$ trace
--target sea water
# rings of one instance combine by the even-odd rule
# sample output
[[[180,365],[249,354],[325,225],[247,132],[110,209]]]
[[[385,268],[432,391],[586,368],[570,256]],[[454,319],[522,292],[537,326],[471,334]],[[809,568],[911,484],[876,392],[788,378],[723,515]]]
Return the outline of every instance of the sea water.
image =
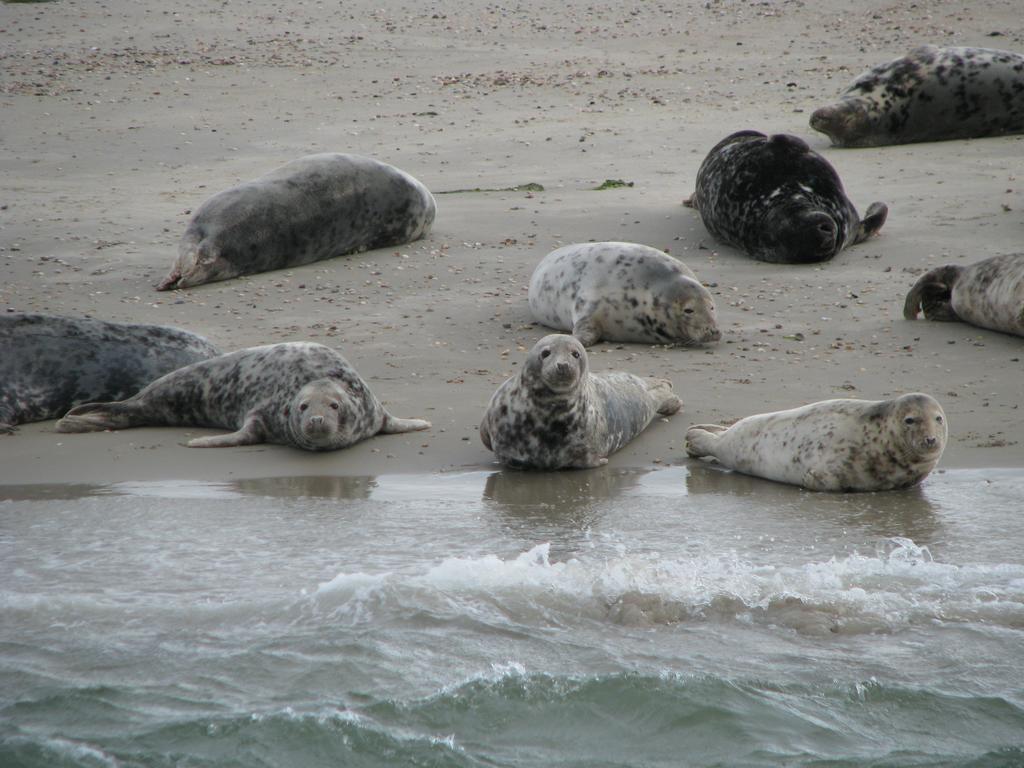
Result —
[[[111,486],[0,486],[0,766],[1024,766],[1024,471],[945,471],[907,492],[837,495],[811,493],[700,465],[647,471],[495,472],[411,476],[278,478],[227,483],[124,483]]]

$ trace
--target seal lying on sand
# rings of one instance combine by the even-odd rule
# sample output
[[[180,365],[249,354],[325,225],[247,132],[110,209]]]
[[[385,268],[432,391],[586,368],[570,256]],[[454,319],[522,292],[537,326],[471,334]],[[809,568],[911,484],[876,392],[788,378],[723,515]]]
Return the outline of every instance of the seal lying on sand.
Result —
[[[366,157],[334,153],[300,157],[259,178],[218,193],[204,202],[193,216],[179,245],[179,256],[167,277],[157,286],[158,290],[184,288],[243,275],[306,264],[327,258],[410,242],[426,235],[433,221],[436,208],[434,198],[424,185],[410,175],[390,165]]]
[[[728,136],[713,148],[698,170],[695,192],[684,204],[697,210],[710,233],[720,241],[743,250],[755,259],[779,263],[809,263],[826,261],[848,246],[861,242],[879,230],[885,221],[888,210],[884,203],[872,202],[863,221],[845,194],[841,180],[833,167],[802,140],[787,134],[766,135],[755,131],[741,131]]]
[[[59,432],[80,432],[146,426],[179,426],[218,427],[237,430],[229,434],[197,438],[187,444],[192,447],[219,447],[274,443],[315,451],[335,450],[380,433],[399,433],[429,428],[430,422],[417,419],[399,419],[388,414],[351,365],[337,352],[321,344],[294,342],[248,348],[191,365],[162,377],[131,398],[118,402],[85,404],[74,409],[56,424]]]
[[[220,354],[217,348],[201,336],[170,326],[115,323],[92,319],[29,313],[0,314],[0,433],[13,432],[16,424],[59,418],[73,406],[89,401],[121,399],[130,396],[155,379],[180,367]]]
[[[529,302],[534,317],[543,324],[559,330],[570,331],[586,347],[602,340],[667,344],[697,345],[719,340],[714,299],[685,264],[661,251],[639,244],[616,242],[569,244],[550,253],[534,269],[529,288]]]
[[[936,467],[946,444],[947,428],[942,407],[928,394],[912,393],[891,400],[873,401],[837,399],[818,402],[788,410],[745,417],[728,428],[718,425],[695,425],[686,432],[687,451],[691,457],[714,457],[719,463],[738,472],[820,491],[875,491],[907,488],[918,483]]]
[[[589,373],[587,353],[580,341],[569,335],[554,334],[542,338],[531,350],[519,374],[505,381],[493,395],[480,427],[481,441],[501,462],[512,468],[554,469],[596,467],[607,463],[609,455],[621,448],[647,427],[656,415],[671,415],[681,408],[682,402],[671,390],[671,382],[659,379],[644,379],[629,373],[619,372],[598,375]]]
[[[905,300],[904,315],[905,319],[915,319],[921,310],[928,320],[947,321],[962,320],[973,325],[1017,335],[1024,336],[1024,254],[1011,254],[989,258],[968,266],[948,265],[931,270],[921,277],[910,290]]]
[[[811,127],[829,136],[835,146],[864,147],[906,143],[994,136],[1024,132],[1024,55],[1002,50],[968,47],[937,47],[928,45],[916,48],[907,55],[873,68],[859,76],[841,95],[838,103],[815,110],[810,119]]]

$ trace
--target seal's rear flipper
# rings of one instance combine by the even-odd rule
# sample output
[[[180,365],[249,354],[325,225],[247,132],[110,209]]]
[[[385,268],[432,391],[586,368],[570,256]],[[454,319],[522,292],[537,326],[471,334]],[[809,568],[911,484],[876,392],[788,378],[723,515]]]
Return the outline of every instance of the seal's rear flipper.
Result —
[[[429,421],[418,419],[407,419],[394,417],[389,414],[385,413],[383,425],[380,431],[381,434],[393,434],[424,430],[432,426]]]
[[[956,265],[948,265],[931,270],[920,277],[906,296],[903,313],[905,318],[911,320],[916,318],[919,311],[923,311],[926,319],[937,321],[955,321],[960,319],[951,306],[952,289],[964,268]]]
[[[854,244],[862,242],[879,231],[885,222],[887,217],[888,209],[887,204],[877,201],[870,204],[863,219],[859,223],[857,233]]]
[[[650,378],[645,380],[648,392],[655,398],[658,404],[657,410],[657,414],[663,416],[669,416],[674,414],[681,410],[683,403],[681,399],[672,391],[672,383],[666,379],[660,379]]]
[[[150,422],[139,414],[139,409],[136,404],[125,402],[112,402],[108,403],[91,403],[80,405],[72,409],[61,419],[57,422],[56,431],[66,433],[72,433],[121,429],[146,425]]]
[[[715,455],[714,446],[718,439],[718,433],[724,432],[727,428],[720,425],[707,424],[703,425],[694,425],[688,429],[685,436],[687,453],[691,457],[697,458]]]

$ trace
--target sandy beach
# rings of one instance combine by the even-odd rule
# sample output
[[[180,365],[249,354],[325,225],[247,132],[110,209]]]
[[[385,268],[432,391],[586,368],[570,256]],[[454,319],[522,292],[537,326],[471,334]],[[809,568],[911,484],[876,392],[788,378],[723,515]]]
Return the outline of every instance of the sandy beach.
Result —
[[[525,294],[535,263],[557,246],[590,240],[625,240],[661,248],[682,259],[715,294],[723,337],[719,344],[698,350],[601,343],[590,352],[592,371],[619,369],[672,379],[685,410],[657,424],[612,459],[613,468],[685,464],[683,434],[691,423],[722,421],[833,397],[883,398],[914,390],[933,393],[947,412],[951,436],[940,468],[1024,466],[1024,340],[968,326],[903,320],[902,299],[919,274],[943,263],[965,264],[1024,248],[1024,136],[855,150],[836,149],[807,126],[811,111],[830,102],[860,72],[926,42],[1024,50],[1024,24],[1018,0],[818,2],[558,3],[372,3],[184,2],[59,0],[53,3],[0,5],[0,309],[175,325],[203,334],[225,350],[287,340],[316,340],[343,351],[394,415],[431,419],[428,432],[377,437],[345,451],[316,455],[277,446],[198,451],[182,444],[201,430],[146,429],[85,435],[58,435],[52,422],[23,425],[15,436],[0,436],[0,484],[103,483],[148,479],[226,479],[294,475],[365,475],[483,469],[494,462],[476,434],[488,397],[547,330],[532,322]],[[153,289],[172,264],[189,214],[210,195],[306,153],[357,152],[394,164],[423,181],[437,197],[438,214],[430,235],[416,243],[164,294]],[[765,265],[713,241],[695,212],[682,206],[706,152],[729,132],[743,128],[799,134],[836,167],[858,211],[879,199],[891,208],[881,234],[818,266]],[[606,179],[627,183],[598,191]],[[543,191],[511,191],[529,183]]]

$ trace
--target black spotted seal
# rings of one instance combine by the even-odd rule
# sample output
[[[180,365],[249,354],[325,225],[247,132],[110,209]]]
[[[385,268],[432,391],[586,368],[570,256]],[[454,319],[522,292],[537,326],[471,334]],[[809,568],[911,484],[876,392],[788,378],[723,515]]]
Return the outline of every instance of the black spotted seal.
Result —
[[[224,190],[205,201],[194,214],[179,245],[179,257],[157,290],[184,288],[259,272],[302,265],[337,256],[406,243],[422,237],[429,231],[436,209],[434,198],[421,182],[398,168],[371,158],[351,154],[327,153],[300,157],[252,181]]]
[[[535,469],[590,468],[606,464],[609,455],[620,449],[646,428],[657,415],[671,415],[681,408],[681,400],[673,393],[670,381],[659,379],[646,379],[624,372],[593,374],[589,372],[586,349],[574,336],[555,334],[542,338],[531,350],[519,374],[505,381],[493,395],[479,428],[482,443],[504,464],[515,469]]]
[[[816,110],[809,119],[812,128],[827,135],[837,147],[866,147],[907,143],[985,137],[1024,132],[1024,55],[1002,50],[972,47],[940,47],[925,45],[914,49],[906,55],[870,69],[859,76],[841,94],[837,103]]]
[[[570,332],[586,347],[603,340],[693,346],[720,340],[714,298],[686,265],[662,251],[640,244],[620,242],[601,242],[568,245],[549,253],[534,270],[529,287],[529,302],[534,318],[548,327]]]
[[[829,260],[844,248],[863,241],[879,230],[885,221],[888,210],[884,203],[873,202],[862,220],[847,197],[840,178],[831,164],[799,138],[788,134],[767,135],[750,130],[735,132],[717,144],[709,153],[698,170],[695,192],[684,204],[697,210],[710,233],[718,240],[742,250],[755,259],[778,263],[811,263]]]
[[[967,266],[949,265],[931,270],[918,279],[906,296],[904,307],[904,318],[915,319],[922,310],[926,319],[940,321],[962,321],[978,326],[1024,337],[1024,254],[1007,254],[986,259]]]
[[[17,424],[58,418],[74,406],[89,401],[126,398],[161,376],[180,367],[220,354],[219,350],[203,337],[175,327],[156,325],[116,323],[93,319],[33,313],[8,313],[0,315],[0,433],[12,433]]]
[[[228,434],[197,438],[188,442],[189,447],[222,447],[269,443],[287,445],[312,451],[325,451],[343,448],[379,433],[391,434],[426,429],[431,424],[424,420],[395,418],[386,411],[355,370],[340,353],[323,345],[304,342],[288,342],[239,350],[182,368],[157,380],[132,397],[120,402],[84,404],[72,410],[56,425],[60,432],[82,432],[146,426],[215,427],[236,430]]]
[[[908,488],[920,482],[936,467],[947,442],[947,427],[943,410],[935,399],[924,393],[911,393],[891,400],[871,401],[851,399],[827,400],[784,411],[751,415],[728,427],[717,425],[695,425],[686,432],[686,448],[691,457],[713,457],[722,465],[742,473],[818,491],[878,491]]]

